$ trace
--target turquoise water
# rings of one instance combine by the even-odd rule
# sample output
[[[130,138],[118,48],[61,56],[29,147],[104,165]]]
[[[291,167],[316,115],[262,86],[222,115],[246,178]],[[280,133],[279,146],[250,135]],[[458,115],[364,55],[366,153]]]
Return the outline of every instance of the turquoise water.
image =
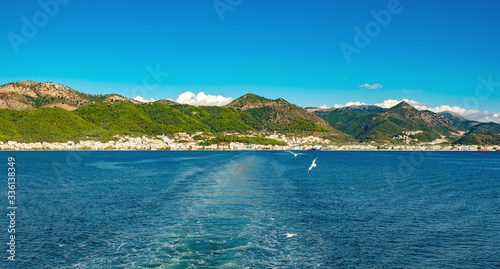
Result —
[[[16,262],[7,262],[7,180],[0,195],[2,209],[0,243],[4,246],[0,268],[427,268],[444,267],[467,268],[492,268],[500,265],[500,154],[493,152],[305,152],[310,158],[297,157],[285,152],[0,152],[5,168],[9,155],[16,158],[17,243]],[[318,157],[317,165],[308,175],[307,170],[314,157]],[[298,234],[299,238],[286,238],[286,232]]]

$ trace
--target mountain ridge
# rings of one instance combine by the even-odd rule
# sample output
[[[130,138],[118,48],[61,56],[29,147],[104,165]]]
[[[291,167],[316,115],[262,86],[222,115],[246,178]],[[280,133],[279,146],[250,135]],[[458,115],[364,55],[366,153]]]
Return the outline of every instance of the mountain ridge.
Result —
[[[45,83],[29,81],[19,81],[6,84],[0,86],[0,108],[4,109],[19,110],[37,109],[43,107],[59,107],[68,110],[74,110],[78,108],[89,104],[106,102],[111,103],[127,103],[140,104],[135,100],[116,94],[94,95],[82,93],[66,86],[50,82]]]
[[[348,139],[347,135],[334,128],[325,121],[316,115],[310,113],[305,109],[295,104],[290,103],[282,98],[273,100],[254,94],[245,94],[224,107],[232,109],[241,113],[242,118],[245,123],[258,129],[270,131],[282,131],[289,132],[293,130],[307,132],[311,132],[319,136],[332,136],[341,139]]]
[[[50,83],[21,82],[17,84],[6,84],[13,89],[2,88],[5,95],[16,94],[24,96],[26,107],[15,109],[0,109],[2,128],[0,128],[0,140],[5,141],[13,140],[23,142],[62,142],[69,139],[80,139],[85,138],[103,140],[109,140],[115,135],[157,135],[184,132],[193,133],[200,132],[217,136],[226,133],[235,133],[246,134],[250,132],[278,132],[297,135],[316,135],[330,138],[334,141],[349,140],[349,136],[336,130],[320,118],[308,112],[299,106],[292,104],[281,98],[273,100],[251,94],[239,98],[226,107],[212,106],[195,106],[180,104],[170,100],[142,103],[128,99],[116,102],[108,99],[111,95],[93,96],[83,94],[62,85],[56,86]],[[45,102],[33,103],[26,102],[29,97],[40,98],[46,96]],[[69,103],[70,109],[59,108],[56,102],[64,102]],[[89,97],[84,102],[80,98]],[[39,122],[34,119],[40,117]]]
[[[51,141],[57,138],[53,133],[59,133],[62,139],[67,139],[72,134],[74,138],[87,137],[102,139],[110,139],[114,134],[153,135],[177,132],[202,132],[216,135],[224,133],[273,132],[303,136],[311,135],[330,139],[335,142],[362,141],[360,142],[406,143],[410,140],[424,142],[435,141],[461,143],[493,143],[499,140],[500,124],[475,122],[452,112],[435,113],[431,111],[421,111],[403,101],[388,109],[369,105],[358,105],[346,107],[325,109],[319,108],[304,108],[280,98],[274,100],[250,93],[246,94],[224,106],[196,106],[180,104],[168,99],[145,103],[115,94],[101,95],[84,94],[63,85],[28,81],[19,81],[0,86],[0,107],[1,117],[0,140],[19,139],[26,141],[46,138]],[[41,125],[36,121],[36,117],[40,117]],[[56,126],[53,132],[50,131],[51,126]]]
[[[466,132],[466,127],[458,123],[454,122],[443,116],[430,111],[420,111],[403,101],[392,107],[378,112],[370,113],[360,113],[342,109],[337,109],[321,115],[329,124],[343,132],[351,135],[356,139],[360,141],[377,141],[396,142],[393,137],[398,137],[407,132],[420,132],[414,136],[421,141],[428,142],[446,137],[450,139],[454,139],[460,136],[460,132]]]

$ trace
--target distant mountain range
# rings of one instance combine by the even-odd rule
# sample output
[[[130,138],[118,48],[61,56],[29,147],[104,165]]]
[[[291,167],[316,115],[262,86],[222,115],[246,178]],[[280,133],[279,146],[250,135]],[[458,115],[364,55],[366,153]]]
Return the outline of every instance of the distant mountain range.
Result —
[[[62,85],[27,81],[21,81],[0,86],[0,141],[14,140],[20,142],[47,142],[89,139],[109,140],[114,135],[151,135],[170,134],[178,132],[201,132],[216,136],[223,133],[274,132],[286,134],[319,136],[339,143],[352,142],[405,143],[412,140],[422,142],[438,141],[461,144],[500,144],[500,124],[492,123],[479,123],[450,112],[436,113],[429,111],[420,111],[403,102],[389,109],[368,105],[326,109],[316,108],[304,108],[290,103],[281,98],[273,100],[252,94],[244,95],[224,107],[208,106],[195,106],[180,104],[170,100],[162,100],[151,103],[143,103],[117,94],[101,95],[84,94]]]
[[[444,116],[428,111],[420,111],[414,108],[405,102],[402,102],[397,105],[389,109],[380,110],[375,107],[365,107],[359,113],[360,109],[348,108],[336,109],[324,114],[316,112],[332,126],[343,132],[351,135],[357,140],[366,142],[375,141],[395,142],[393,138],[405,132],[412,131],[414,132],[421,131],[416,138],[422,142],[429,142],[438,139],[447,137],[452,139],[460,137],[463,133],[467,131],[466,127],[459,123],[451,120]]]
[[[376,106],[367,105],[325,109],[317,108],[307,108],[309,112],[313,113],[324,119],[333,127],[353,137],[357,140],[366,142],[371,141],[382,141],[390,143],[396,143],[398,139],[403,132],[419,132],[415,134],[411,134],[409,138],[416,139],[421,142],[429,142],[441,139],[450,142],[458,144],[500,144],[500,131],[497,129],[500,125],[495,123],[482,123],[468,119],[458,114],[447,111],[439,113],[435,113],[430,111],[421,111],[414,108],[405,102],[402,102],[391,108],[387,109]]]

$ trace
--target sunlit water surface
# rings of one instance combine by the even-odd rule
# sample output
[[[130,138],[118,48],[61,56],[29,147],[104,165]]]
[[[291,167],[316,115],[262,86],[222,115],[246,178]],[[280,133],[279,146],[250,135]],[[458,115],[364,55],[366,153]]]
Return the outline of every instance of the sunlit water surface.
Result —
[[[493,152],[441,152],[427,153],[405,152],[305,152],[310,158],[275,151],[271,152],[0,152],[6,169],[8,156],[16,157],[17,241],[15,262],[7,262],[7,180],[1,193],[2,215],[0,219],[2,254],[1,268],[294,268],[427,268],[432,267],[491,268],[500,265],[500,154]],[[307,170],[314,157],[318,157],[317,166],[308,175]],[[301,237],[286,238],[286,232],[297,234]]]

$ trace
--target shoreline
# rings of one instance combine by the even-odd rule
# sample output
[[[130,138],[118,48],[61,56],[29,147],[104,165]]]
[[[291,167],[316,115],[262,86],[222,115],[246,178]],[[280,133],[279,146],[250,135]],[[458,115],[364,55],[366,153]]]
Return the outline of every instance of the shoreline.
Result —
[[[272,144],[265,145],[261,144],[250,144],[247,142],[218,142],[202,145],[196,136],[201,133],[189,134],[182,132],[169,137],[163,135],[159,135],[155,137],[141,136],[137,137],[127,136],[115,136],[113,140],[103,142],[96,140],[81,140],[77,142],[72,141],[62,142],[32,142],[22,143],[15,141],[0,142],[0,151],[284,151],[288,150],[297,151],[319,150],[324,151],[421,151],[425,152],[434,151],[500,151],[500,145],[460,145],[429,143],[407,144],[400,144],[366,143],[362,144],[354,143],[336,143],[328,139],[312,136],[303,137],[289,136],[278,134],[269,135],[265,137],[273,139],[282,145]],[[243,137],[260,137],[255,135],[240,136]],[[206,137],[204,141],[209,141],[212,137]]]
[[[0,149],[0,152],[78,152],[82,151],[87,152],[196,152],[194,151],[205,152],[209,151],[218,152],[228,152],[232,151],[237,152],[253,152],[267,151],[269,152],[274,151],[279,152],[279,151],[283,152],[290,151],[287,149],[257,149],[249,150],[239,149],[235,150],[225,149],[216,149],[194,150],[185,150],[187,149],[174,150],[134,149],[102,149],[98,150],[88,149],[63,149],[59,150],[49,149]],[[500,152],[500,149],[494,150],[451,150],[447,149],[439,150],[413,150],[407,149],[403,150],[395,149],[386,149],[364,150],[358,150],[348,149],[344,150],[334,149],[326,149],[324,150],[315,150],[318,152]],[[293,150],[299,152],[313,152],[310,150]]]

